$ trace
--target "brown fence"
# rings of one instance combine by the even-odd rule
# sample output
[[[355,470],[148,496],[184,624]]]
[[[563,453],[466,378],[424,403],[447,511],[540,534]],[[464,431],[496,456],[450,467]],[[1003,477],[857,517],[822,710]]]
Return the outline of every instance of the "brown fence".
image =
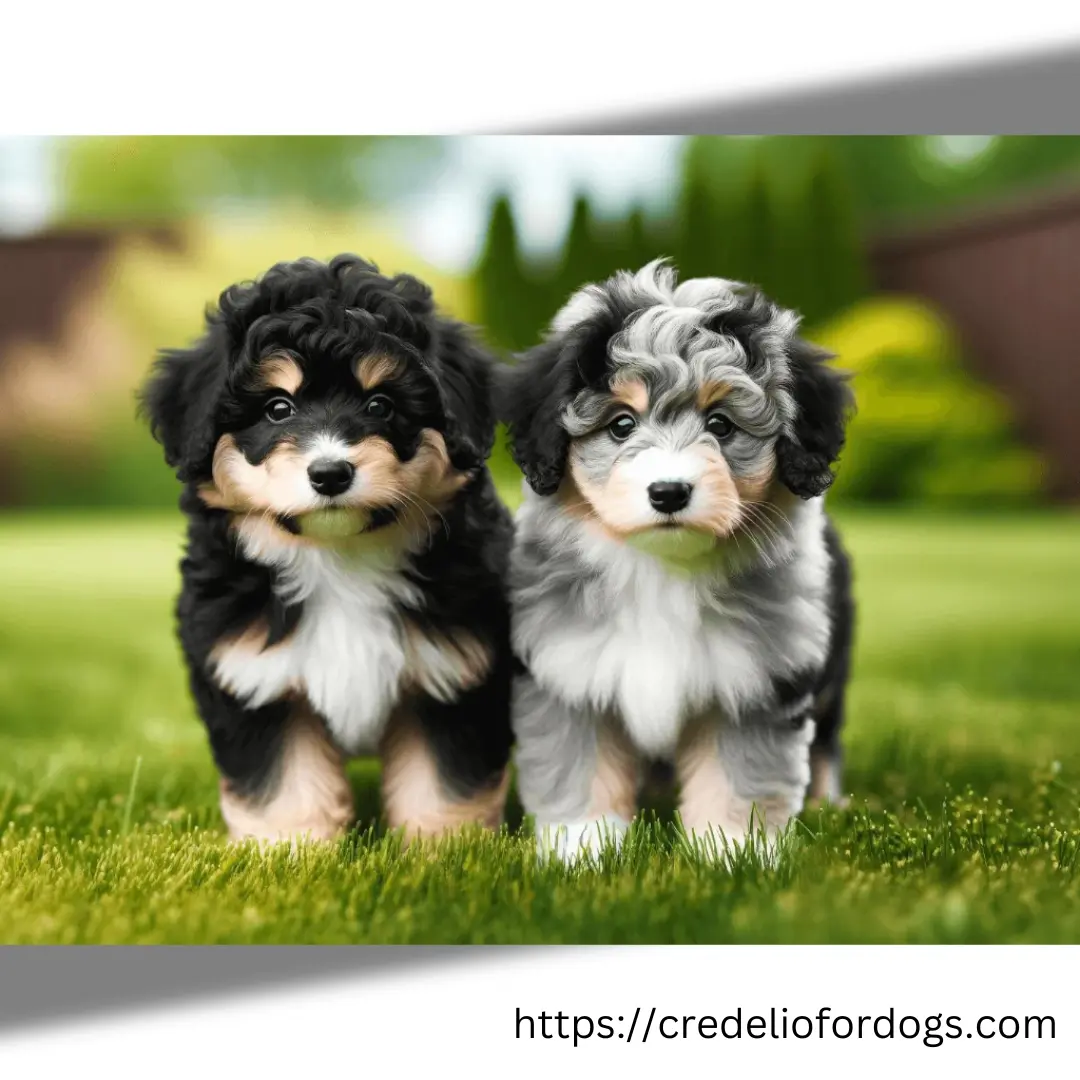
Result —
[[[1048,457],[1052,495],[1061,500],[1080,501],[1080,189],[1073,188],[902,234],[880,238],[872,245],[871,260],[878,286],[886,291],[920,295],[936,305],[954,323],[973,369],[1008,395],[1017,413],[1024,437]]]

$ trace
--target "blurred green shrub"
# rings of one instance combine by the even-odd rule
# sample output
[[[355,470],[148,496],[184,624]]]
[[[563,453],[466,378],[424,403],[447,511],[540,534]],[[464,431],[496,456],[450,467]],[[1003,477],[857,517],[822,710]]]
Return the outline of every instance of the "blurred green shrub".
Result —
[[[949,328],[935,312],[916,300],[881,296],[859,303],[807,336],[837,354],[836,366],[852,373],[858,411],[853,420],[831,497],[856,502],[886,502],[974,506],[1033,502],[1044,496],[1045,466],[1040,456],[1021,442],[1007,400],[970,374],[962,363],[958,345]]]

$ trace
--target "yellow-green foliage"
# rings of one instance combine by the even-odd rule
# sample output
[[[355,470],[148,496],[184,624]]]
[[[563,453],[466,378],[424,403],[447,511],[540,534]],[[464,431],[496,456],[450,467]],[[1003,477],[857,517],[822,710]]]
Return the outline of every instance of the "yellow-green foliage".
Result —
[[[151,354],[158,347],[185,343],[200,332],[204,307],[233,282],[255,278],[277,262],[308,256],[323,259],[348,251],[375,262],[384,273],[411,272],[430,284],[442,309],[464,319],[472,318],[472,290],[468,281],[439,271],[423,263],[383,227],[351,216],[278,211],[271,221],[263,218],[192,222],[184,230],[184,252],[171,255],[145,241],[134,239],[123,245],[112,268],[111,291],[119,312],[125,317]]]
[[[808,336],[837,354],[837,366],[852,373],[858,409],[851,427],[833,493],[853,500],[939,503],[1017,501],[1037,498],[1043,491],[1043,463],[1037,454],[1017,440],[1007,399],[965,369],[955,337],[940,316],[917,300],[905,298],[879,297],[859,304]]]

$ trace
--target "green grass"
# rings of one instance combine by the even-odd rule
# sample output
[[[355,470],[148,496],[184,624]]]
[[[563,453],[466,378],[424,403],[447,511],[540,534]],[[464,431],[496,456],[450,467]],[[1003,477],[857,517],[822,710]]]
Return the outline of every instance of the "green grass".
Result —
[[[14,516],[0,521],[0,939],[6,942],[514,942],[1060,942],[1080,941],[1080,517],[1042,516],[956,520],[847,513],[841,518],[856,563],[861,616],[848,734],[850,809],[804,815],[787,856],[772,870],[747,857],[729,872],[682,850],[669,821],[649,818],[620,855],[576,870],[538,866],[515,808],[511,835],[469,837],[445,843],[434,858],[381,833],[374,766],[360,761],[352,769],[361,815],[360,829],[336,846],[269,853],[225,845],[216,808],[216,776],[188,695],[170,620],[181,526],[175,517]]]

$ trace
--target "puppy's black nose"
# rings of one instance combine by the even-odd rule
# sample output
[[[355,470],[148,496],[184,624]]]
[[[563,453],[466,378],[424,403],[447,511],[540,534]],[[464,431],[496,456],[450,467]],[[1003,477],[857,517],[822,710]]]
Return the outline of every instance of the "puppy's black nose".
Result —
[[[308,475],[312,487],[318,494],[329,497],[339,495],[348,489],[352,482],[355,470],[350,462],[343,460],[320,459],[312,463],[308,469]]]
[[[657,512],[668,514],[673,514],[685,508],[689,503],[693,489],[691,485],[685,482],[663,481],[650,484],[647,490],[650,503]]]

